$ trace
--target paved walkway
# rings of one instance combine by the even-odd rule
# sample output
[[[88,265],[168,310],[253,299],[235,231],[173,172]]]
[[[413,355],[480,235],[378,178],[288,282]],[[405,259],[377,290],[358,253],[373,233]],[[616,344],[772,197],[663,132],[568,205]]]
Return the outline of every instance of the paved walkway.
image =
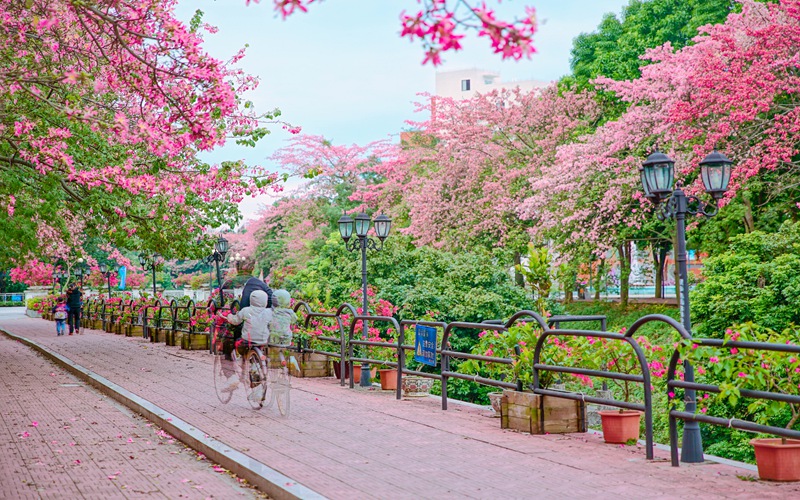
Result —
[[[241,485],[225,471],[206,460],[200,460],[196,452],[187,448],[153,424],[136,415],[85,384],[28,347],[0,334],[0,356],[2,363],[0,374],[0,491],[0,498],[16,499],[55,498],[229,498],[233,497],[258,498],[259,492]]]
[[[281,419],[275,409],[251,411],[239,390],[229,405],[219,404],[211,384],[211,356],[201,351],[186,351],[143,340],[88,330],[83,336],[55,336],[53,323],[37,319],[0,317],[0,328],[33,341],[64,356],[166,410],[218,440],[291,478],[312,490],[331,498],[438,498],[442,497],[579,498],[800,498],[800,485],[745,481],[753,472],[717,463],[670,467],[666,451],[657,451],[658,461],[646,462],[643,448],[607,445],[595,434],[529,436],[499,429],[499,420],[489,417],[489,410],[452,404],[450,410],[442,411],[437,399],[396,401],[390,392],[343,389],[334,379],[293,379],[291,417]],[[3,370],[0,377],[5,386],[27,380]],[[15,480],[4,466],[0,471],[3,484]],[[17,399],[28,412],[36,399]],[[17,447],[29,443],[16,439]],[[13,428],[14,435],[25,429]]]

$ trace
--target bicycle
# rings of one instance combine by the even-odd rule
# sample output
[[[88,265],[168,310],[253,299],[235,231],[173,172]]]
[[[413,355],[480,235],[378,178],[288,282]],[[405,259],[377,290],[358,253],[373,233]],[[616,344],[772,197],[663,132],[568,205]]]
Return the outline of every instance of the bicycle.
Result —
[[[238,354],[235,348],[231,349],[230,359],[225,359],[224,347],[227,342],[233,342],[233,337],[230,335],[225,335],[221,333],[217,333],[212,338],[212,346],[211,351],[213,356],[213,380],[216,394],[218,399],[221,403],[226,404],[231,401],[235,388],[230,387],[230,376],[234,375],[233,380],[239,381],[242,379],[241,364],[238,360]]]
[[[284,352],[286,345],[282,345],[270,344],[269,347],[276,348],[277,354],[277,360],[275,357],[275,349],[270,354],[267,366],[272,367],[269,371],[269,384],[271,392],[271,398],[276,403],[279,413],[285,417],[289,415],[290,407],[291,373]],[[296,360],[290,355],[291,362],[296,365]]]

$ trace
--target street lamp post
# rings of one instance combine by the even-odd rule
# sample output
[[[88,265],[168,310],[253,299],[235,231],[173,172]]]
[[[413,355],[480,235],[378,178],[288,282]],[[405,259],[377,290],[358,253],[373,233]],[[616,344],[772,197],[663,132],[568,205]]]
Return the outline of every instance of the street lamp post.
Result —
[[[151,257],[144,254],[139,254],[139,262],[143,269],[148,269],[152,270],[153,290],[153,297],[156,298],[156,269],[161,262],[161,255],[158,253],[154,253]]]
[[[84,277],[89,275],[89,270],[83,266],[84,261],[81,257],[77,261],[77,265],[74,271],[75,277],[79,279],[81,289],[83,289],[84,284],[83,281]]]
[[[732,162],[723,154],[715,151],[706,156],[700,163],[701,175],[705,190],[714,200],[714,204],[706,204],[696,197],[685,194],[679,181],[673,190],[674,174],[674,161],[663,153],[656,151],[647,158],[639,171],[645,195],[655,205],[662,203],[658,217],[662,220],[673,217],[676,222],[677,239],[676,246],[676,260],[679,271],[679,287],[681,323],[691,336],[691,325],[688,282],[688,271],[686,245],[685,222],[687,214],[713,217],[719,211],[716,203],[725,193],[730,179]],[[695,421],[685,421],[681,457],[681,461],[689,463],[703,463],[703,449],[699,423]],[[685,410],[693,414],[696,409],[696,397],[695,390],[685,390]],[[694,382],[693,367],[684,360],[684,376],[686,382]]]
[[[220,293],[220,307],[223,307],[225,303],[225,299],[222,286],[220,267],[220,263],[224,262],[228,249],[228,241],[224,238],[221,235],[215,243],[213,254],[208,258],[215,263],[219,289]]]
[[[110,300],[111,296],[111,293],[110,276],[112,272],[108,267],[107,264],[104,263],[99,265],[99,267],[101,274],[105,276],[107,280],[108,286],[108,297]]]
[[[362,315],[368,315],[367,275],[366,260],[366,253],[367,249],[378,251],[382,250],[384,241],[388,236],[391,226],[391,219],[383,214],[376,217],[374,221],[376,235],[380,242],[380,246],[371,238],[367,236],[371,222],[370,217],[364,213],[359,213],[354,220],[346,214],[339,219],[338,226],[340,234],[345,243],[346,249],[351,252],[361,250],[362,298]],[[367,387],[371,385],[370,368],[369,363],[362,363],[360,386]],[[362,339],[368,339],[368,321],[362,321]],[[353,234],[354,226],[357,239],[349,241]]]

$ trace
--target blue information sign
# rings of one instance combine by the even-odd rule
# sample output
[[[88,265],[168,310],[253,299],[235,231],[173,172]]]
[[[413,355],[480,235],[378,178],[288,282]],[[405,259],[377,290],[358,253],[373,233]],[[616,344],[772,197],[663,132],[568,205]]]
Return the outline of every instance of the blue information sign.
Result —
[[[436,354],[437,336],[435,328],[426,326],[417,325],[415,329],[415,352],[414,359],[419,362],[428,365],[433,366],[437,366]]]

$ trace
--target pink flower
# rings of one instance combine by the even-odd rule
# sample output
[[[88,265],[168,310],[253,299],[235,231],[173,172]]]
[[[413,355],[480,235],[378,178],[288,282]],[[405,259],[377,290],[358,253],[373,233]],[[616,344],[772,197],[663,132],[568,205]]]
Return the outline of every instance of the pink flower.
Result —
[[[730,351],[730,352],[732,355],[736,355],[739,352],[737,348],[732,348]]]
[[[717,363],[719,362],[719,358],[715,356],[713,356],[709,358],[709,362],[712,363]]]
[[[673,398],[675,397],[675,393],[672,391],[671,390],[668,394],[669,398]]]
[[[699,410],[703,413],[706,413],[707,411],[707,409],[705,408],[701,408],[701,410]]]
[[[743,372],[739,372],[737,377],[744,378],[748,376]]]

